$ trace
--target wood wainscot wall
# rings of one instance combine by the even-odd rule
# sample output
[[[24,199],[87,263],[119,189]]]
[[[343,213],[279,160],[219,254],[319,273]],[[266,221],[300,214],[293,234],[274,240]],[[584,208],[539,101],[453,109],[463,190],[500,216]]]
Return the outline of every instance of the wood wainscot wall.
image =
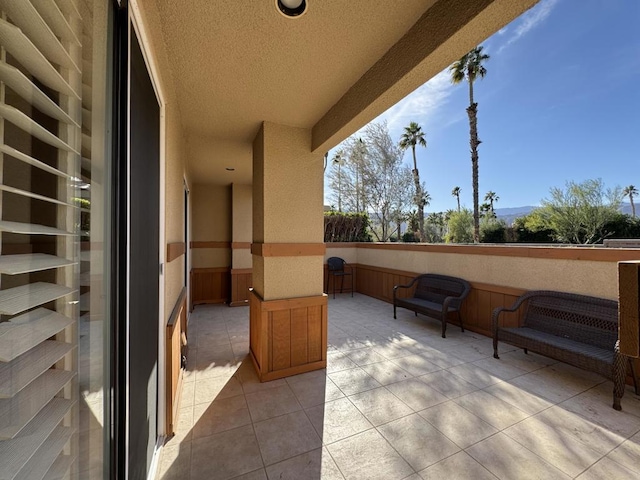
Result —
[[[216,267],[214,268],[192,268],[191,273],[191,291],[192,305],[225,303],[229,301],[231,289],[230,267]]]
[[[167,435],[170,436],[174,434],[178,419],[180,394],[182,385],[183,372],[182,365],[183,346],[186,346],[187,330],[187,319],[186,288],[183,288],[166,325],[165,359],[166,363],[166,415]]]
[[[231,307],[240,306],[249,306],[250,290],[252,287],[252,269],[231,269],[231,300],[230,305]]]
[[[471,282],[472,290],[463,304],[461,314],[466,329],[491,337],[491,316],[494,309],[503,306],[510,307],[525,290],[509,287]],[[420,273],[402,271],[373,266],[357,264],[358,273],[356,287],[357,292],[391,303],[393,302],[393,286],[398,285],[406,285]],[[519,318],[514,314],[503,315],[503,326],[519,326]],[[456,315],[451,315],[451,324],[459,325]],[[413,296],[413,291],[403,290],[402,296]],[[388,314],[393,315],[391,307]]]
[[[252,289],[250,295],[250,354],[261,382],[269,381],[326,367],[327,337],[327,295],[291,299],[265,301]]]
[[[231,268],[227,266],[201,268],[197,267],[191,269],[190,277],[191,283],[191,305],[227,303],[231,300]],[[190,245],[192,249],[231,249],[231,242],[219,241],[192,241]]]

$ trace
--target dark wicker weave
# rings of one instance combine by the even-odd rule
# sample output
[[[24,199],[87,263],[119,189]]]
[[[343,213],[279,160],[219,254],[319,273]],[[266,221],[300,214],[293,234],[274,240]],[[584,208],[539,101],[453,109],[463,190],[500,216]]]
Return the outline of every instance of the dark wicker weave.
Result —
[[[614,381],[613,400],[613,408],[621,411],[620,400],[625,392],[626,368],[627,358],[620,354],[618,344],[618,305],[616,301],[569,293],[550,291],[530,291],[520,297],[511,308],[497,308],[493,311],[492,322],[494,357],[498,358],[498,340],[502,341],[539,354],[603,375]],[[504,312],[515,312],[522,308],[521,327],[506,328],[498,326],[500,314]]]
[[[402,307],[414,311],[416,315],[420,313],[441,319],[442,325],[442,338],[446,338],[446,323],[449,312],[455,312],[460,322],[461,329],[464,333],[463,323],[460,313],[461,304],[471,290],[470,284],[466,281],[459,278],[436,274],[422,274],[413,279],[408,285],[397,285],[393,287],[394,320],[396,317],[396,307]],[[411,288],[416,285],[413,297],[409,298],[398,298],[397,291],[401,288]]]
[[[353,298],[353,268],[343,259],[339,257],[330,257],[327,261],[327,294],[329,289],[329,280],[332,275],[333,279],[333,298],[335,298],[335,283],[336,277],[341,278],[340,289],[340,293],[343,293],[344,279],[345,276],[349,276],[351,284],[351,295]]]

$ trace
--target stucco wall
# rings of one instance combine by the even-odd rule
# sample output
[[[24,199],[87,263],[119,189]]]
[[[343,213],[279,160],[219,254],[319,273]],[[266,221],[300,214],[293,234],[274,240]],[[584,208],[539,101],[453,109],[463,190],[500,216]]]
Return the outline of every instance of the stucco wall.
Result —
[[[606,249],[607,259],[592,259],[598,257],[598,251],[590,248],[581,249],[577,248],[562,251],[575,258],[553,258],[553,249],[548,249],[550,258],[540,258],[544,255],[531,257],[525,247],[512,246],[502,247],[493,256],[484,249],[481,254],[470,254],[474,247],[469,247],[462,251],[452,246],[451,251],[460,253],[446,253],[447,247],[440,247],[438,252],[426,251],[394,250],[382,246],[373,248],[362,247],[356,249],[356,263],[415,273],[431,272],[461,277],[473,282],[512,287],[529,290],[544,289],[564,291],[613,299],[617,299],[618,294],[617,273],[617,261],[635,253],[619,250],[621,258],[615,259],[615,252]],[[332,256],[340,252],[346,256],[349,249],[331,248],[331,244],[327,244],[327,256]],[[640,259],[640,248],[637,252]]]
[[[345,247],[339,247],[335,246],[331,243],[326,243],[327,250],[325,254],[324,261],[326,264],[327,259],[331,257],[339,257],[343,259],[348,263],[357,263],[358,257],[358,250],[355,246]]]
[[[230,186],[218,186],[202,184],[194,184],[192,191],[191,203],[193,208],[192,241],[200,241],[231,242],[231,190]]]
[[[232,242],[252,243],[253,210],[252,199],[252,185],[246,185],[232,184]],[[249,248],[233,248],[231,263],[233,269],[248,269],[252,268],[252,256]]]
[[[311,130],[264,122],[254,141],[253,200],[253,244],[321,244],[323,239],[323,185],[322,180],[323,154],[311,152]],[[253,256],[253,288],[265,300],[271,300],[321,295],[323,290],[322,269],[323,255],[302,255],[295,253],[295,246],[286,255]]]
[[[185,168],[185,155],[182,129],[179,119],[179,113],[172,104],[168,104],[165,109],[166,128],[165,149],[165,243],[184,242],[184,190]],[[164,274],[165,280],[165,296],[164,300],[165,316],[168,319],[184,285],[184,270],[185,254],[165,264]],[[164,250],[166,255],[166,244]]]
[[[232,184],[232,242],[252,242],[252,185],[244,185]]]
[[[231,237],[231,186],[217,186],[201,184],[194,184],[191,193],[192,217],[192,242],[216,242],[220,244],[213,248],[195,248],[191,249],[192,261],[192,268],[204,268],[227,267],[231,266],[231,251],[230,247]]]
[[[263,126],[264,132],[262,136],[264,144],[263,157],[258,161],[262,164],[264,188],[262,209],[264,238],[264,243],[317,243],[323,241],[323,154],[311,153],[311,138],[310,131],[306,129],[296,128],[265,122]],[[254,202],[254,212],[261,207]],[[254,169],[254,184],[260,180],[255,177]],[[291,208],[295,202],[296,208]]]

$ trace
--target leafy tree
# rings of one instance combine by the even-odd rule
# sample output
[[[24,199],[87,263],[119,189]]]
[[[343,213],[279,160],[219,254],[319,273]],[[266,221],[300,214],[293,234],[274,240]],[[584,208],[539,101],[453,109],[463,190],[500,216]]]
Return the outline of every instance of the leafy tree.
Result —
[[[419,232],[421,241],[425,242],[424,223],[424,209],[427,204],[425,194],[424,187],[421,183],[417,166],[417,162],[415,149],[417,144],[418,145],[426,148],[427,144],[425,138],[425,134],[422,130],[421,126],[414,122],[410,122],[409,126],[405,127],[399,143],[400,148],[405,150],[411,147],[414,167],[412,171],[415,190],[415,202],[418,214]]]
[[[623,196],[628,196],[629,198],[632,210],[632,217],[636,217],[635,205],[633,200],[634,196],[637,196],[639,192],[638,191],[635,186],[631,185],[628,186],[623,189]]]
[[[477,123],[477,104],[474,100],[473,91],[473,86],[477,77],[483,78],[487,72],[486,68],[482,64],[491,57],[482,53],[483,47],[478,46],[466,54],[460,59],[452,64],[449,68],[451,75],[451,79],[454,84],[460,83],[466,79],[469,86],[469,106],[466,110],[469,118],[472,171],[473,197],[474,242],[479,242],[479,201],[478,192],[479,188],[478,157],[478,147],[481,142],[478,138]]]
[[[446,243],[472,243],[474,240],[474,220],[472,212],[465,208],[458,212],[453,212],[450,216],[448,223],[448,232],[445,238]]]
[[[331,163],[332,167],[328,174],[329,186],[331,190],[330,198],[338,205],[338,210],[357,213],[366,212],[366,188],[363,177],[364,164],[366,160],[366,145],[361,138],[350,137],[342,143],[336,152]]]
[[[400,212],[406,213],[409,208],[410,188],[412,180],[412,174],[409,168],[402,164],[403,153],[399,146],[391,140],[386,123],[371,123],[365,128],[363,141],[366,145],[366,152],[362,167],[362,177],[366,192],[367,211],[371,212],[374,223],[372,231],[377,241],[388,241],[392,233],[391,224]]]
[[[458,186],[457,186],[453,188],[451,194],[453,195],[452,196],[456,197],[457,203],[457,210],[459,213],[460,209],[460,200],[461,188]]]
[[[581,183],[567,182],[564,190],[555,187],[550,190],[551,198],[543,200],[541,214],[548,227],[554,230],[556,240],[564,243],[583,244],[591,244],[600,242],[612,233],[605,230],[605,225],[617,216],[622,199],[622,190],[618,187],[606,190],[601,179],[587,180]]]
[[[343,173],[343,167],[346,163],[348,159],[342,150],[335,153],[331,163],[333,165],[329,175],[329,182],[334,194],[331,200],[337,200],[337,204],[338,206],[337,211],[342,213],[343,197],[343,193],[348,182],[346,177]]]

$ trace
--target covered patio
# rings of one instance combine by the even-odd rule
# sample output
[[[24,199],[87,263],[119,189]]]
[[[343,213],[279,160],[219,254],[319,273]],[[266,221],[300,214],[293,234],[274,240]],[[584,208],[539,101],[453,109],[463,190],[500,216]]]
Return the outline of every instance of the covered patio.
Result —
[[[446,340],[440,337],[440,322],[401,310],[394,321],[390,304],[358,293],[353,298],[347,293],[329,301],[327,368],[260,384],[249,356],[249,311],[218,305],[197,306],[190,319],[188,365],[185,373],[176,433],[162,449],[157,479],[423,479],[632,478],[640,477],[640,400],[629,386],[619,413],[610,407],[612,383],[599,376],[501,344],[501,360],[492,359],[491,338],[450,326]]]

